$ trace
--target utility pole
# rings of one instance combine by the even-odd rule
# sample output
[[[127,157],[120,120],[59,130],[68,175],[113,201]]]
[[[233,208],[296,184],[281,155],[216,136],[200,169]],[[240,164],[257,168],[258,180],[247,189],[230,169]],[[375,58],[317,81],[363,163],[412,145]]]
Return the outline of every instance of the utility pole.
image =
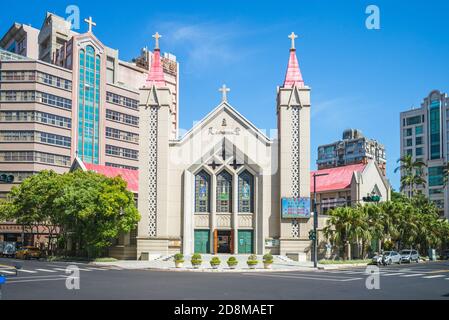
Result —
[[[317,258],[317,253],[318,241],[317,237],[318,221],[317,203],[316,186],[316,178],[322,176],[326,176],[330,174],[326,173],[315,173],[313,174],[314,184],[314,190],[313,211],[313,236],[311,240],[313,241],[314,264],[314,268],[317,268],[318,259]]]

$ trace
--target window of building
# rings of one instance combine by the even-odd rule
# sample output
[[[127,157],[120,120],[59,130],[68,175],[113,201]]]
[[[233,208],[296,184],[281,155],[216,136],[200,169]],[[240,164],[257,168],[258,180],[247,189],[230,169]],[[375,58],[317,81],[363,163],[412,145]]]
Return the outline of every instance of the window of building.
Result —
[[[406,139],[406,146],[409,147],[413,146],[413,141],[410,137],[409,139]]]
[[[134,126],[138,126],[139,124],[139,118],[135,116],[130,115],[118,112],[108,109],[106,109],[106,118],[109,120],[118,122]]]
[[[107,56],[106,67],[106,79],[107,83],[114,83],[115,64],[115,59],[112,57]]]
[[[423,154],[423,148],[419,147],[421,148],[416,148],[415,152],[415,156],[422,156]]]
[[[411,149],[407,149],[406,152],[407,155],[413,156],[413,150]]]
[[[136,160],[137,158],[138,160],[138,150],[129,149],[111,145],[106,145],[106,154],[112,156]]]
[[[110,167],[126,169],[130,170],[134,170],[134,171],[138,170],[138,167],[131,166],[120,164],[113,163],[109,162],[106,162],[105,165],[106,166]]]
[[[114,128],[106,127],[106,137],[114,139],[119,140],[125,141],[133,143],[138,143],[139,141],[139,135],[134,133],[120,130]]]
[[[444,184],[444,180],[443,171],[444,171],[442,166],[439,166],[435,167],[430,167],[428,168],[429,180],[429,187],[436,186],[440,186]]]
[[[226,171],[222,171],[217,177],[217,187],[216,191],[217,195],[217,212],[232,212],[232,176]]]
[[[203,170],[195,176],[195,212],[210,212],[210,175]]]
[[[106,101],[115,104],[129,108],[136,110],[138,110],[138,101],[127,97],[116,94],[111,92],[107,92],[106,95]]]
[[[421,116],[417,115],[419,116],[415,116],[407,118],[406,121],[407,125],[413,125],[420,124],[421,122]]]
[[[423,134],[423,127],[422,125],[420,126],[416,126],[415,129],[415,135],[418,135]]]
[[[416,145],[419,146],[417,145],[422,145],[423,143],[423,137],[416,137],[415,142]]]
[[[404,136],[408,137],[411,136],[412,136],[412,128],[406,128],[408,129],[404,129]]]
[[[238,180],[238,198],[239,204],[238,202],[239,207],[238,211],[241,212],[252,213],[254,209],[253,208],[253,193],[254,181],[253,176],[246,170],[240,174]]]

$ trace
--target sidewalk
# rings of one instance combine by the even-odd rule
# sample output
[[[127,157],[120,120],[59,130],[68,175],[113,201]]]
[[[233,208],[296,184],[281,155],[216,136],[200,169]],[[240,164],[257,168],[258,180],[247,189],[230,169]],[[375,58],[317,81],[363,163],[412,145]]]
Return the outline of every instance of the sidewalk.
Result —
[[[202,255],[202,264],[199,269],[194,269],[190,262],[190,256],[186,256],[184,264],[182,268],[176,268],[172,257],[170,256],[162,257],[148,261],[126,261],[104,262],[95,262],[91,264],[99,266],[105,266],[114,267],[131,270],[141,269],[190,272],[273,272],[310,271],[315,270],[312,262],[296,262],[284,257],[274,256],[274,261],[272,265],[272,269],[265,269],[262,260],[262,256],[258,256],[259,263],[255,269],[250,269],[246,263],[248,255],[233,255],[238,259],[238,264],[235,269],[230,269],[226,262],[230,255],[218,255],[221,261],[221,265],[217,269],[213,269],[210,265],[210,261],[213,255]]]

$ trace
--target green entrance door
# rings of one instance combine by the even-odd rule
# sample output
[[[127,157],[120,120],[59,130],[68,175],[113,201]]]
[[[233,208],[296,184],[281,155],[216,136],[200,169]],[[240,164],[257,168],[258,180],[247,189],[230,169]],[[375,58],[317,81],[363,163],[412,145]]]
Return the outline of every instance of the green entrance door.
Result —
[[[251,230],[239,230],[238,233],[238,253],[241,254],[249,254],[253,253],[253,231]]]
[[[202,254],[210,253],[210,231],[208,230],[195,230],[194,233],[194,249],[195,253],[204,253]]]

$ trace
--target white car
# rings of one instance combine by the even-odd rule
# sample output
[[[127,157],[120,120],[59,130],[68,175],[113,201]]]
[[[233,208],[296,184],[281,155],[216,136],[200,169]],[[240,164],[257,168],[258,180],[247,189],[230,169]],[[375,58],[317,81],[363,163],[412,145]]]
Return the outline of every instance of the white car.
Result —
[[[398,252],[394,251],[385,251],[383,255],[382,261],[384,265],[389,265],[395,263],[401,264],[402,262],[402,257]]]
[[[415,250],[403,250],[400,252],[401,256],[401,261],[410,263],[416,261],[414,262],[419,263],[419,253]]]

